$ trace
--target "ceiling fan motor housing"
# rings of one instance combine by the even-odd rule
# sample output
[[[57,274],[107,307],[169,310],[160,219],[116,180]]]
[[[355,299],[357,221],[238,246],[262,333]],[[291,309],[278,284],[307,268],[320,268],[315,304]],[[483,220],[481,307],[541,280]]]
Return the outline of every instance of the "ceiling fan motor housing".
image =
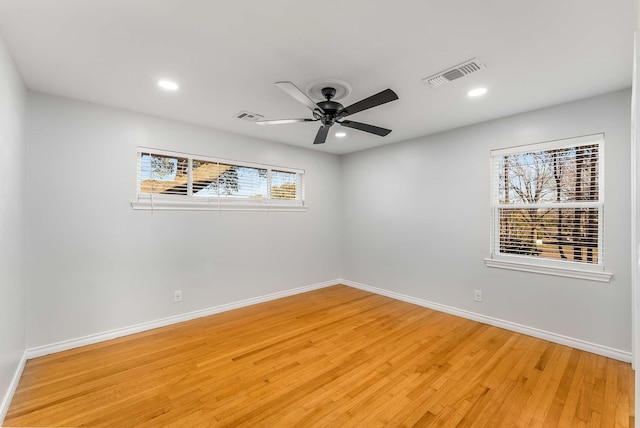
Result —
[[[339,113],[341,113],[344,108],[343,105],[337,102],[331,101],[331,98],[335,97],[336,90],[330,87],[322,88],[322,94],[326,97],[326,101],[317,102],[317,106],[325,113],[320,115],[321,122],[325,126],[330,126],[334,124]]]

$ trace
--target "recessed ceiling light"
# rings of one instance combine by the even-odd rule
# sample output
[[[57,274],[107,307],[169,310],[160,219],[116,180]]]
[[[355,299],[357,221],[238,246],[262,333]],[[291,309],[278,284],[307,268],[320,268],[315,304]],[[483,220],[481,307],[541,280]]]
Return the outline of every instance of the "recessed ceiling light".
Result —
[[[337,137],[342,138],[346,136],[346,133],[344,132],[338,132],[334,135]]]
[[[468,96],[471,97],[475,97],[483,95],[487,92],[487,88],[481,87],[483,88],[477,88],[472,90],[468,92]]]
[[[166,80],[160,80],[157,85],[166,90],[174,91],[179,89],[179,85],[176,83],[172,81]]]

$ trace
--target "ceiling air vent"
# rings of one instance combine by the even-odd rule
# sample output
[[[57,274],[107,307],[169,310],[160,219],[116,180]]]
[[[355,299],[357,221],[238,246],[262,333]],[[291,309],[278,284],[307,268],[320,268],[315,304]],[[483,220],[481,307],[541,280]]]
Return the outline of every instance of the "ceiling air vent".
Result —
[[[234,116],[236,117],[236,118],[252,122],[254,122],[263,118],[263,116],[258,114],[252,113],[246,111],[242,111]]]
[[[423,79],[423,82],[433,87],[437,87],[445,84],[457,79],[486,68],[476,57],[470,60],[429,77]]]

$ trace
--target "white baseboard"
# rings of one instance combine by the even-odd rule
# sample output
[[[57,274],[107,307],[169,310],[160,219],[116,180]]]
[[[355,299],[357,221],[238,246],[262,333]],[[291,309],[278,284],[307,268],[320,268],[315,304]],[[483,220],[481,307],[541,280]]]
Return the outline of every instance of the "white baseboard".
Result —
[[[230,303],[156,320],[138,324],[127,327],[99,333],[46,345],[27,349],[25,352],[27,359],[30,359],[83,346],[97,343],[141,332],[223,312],[306,292],[339,284],[339,280],[332,280],[296,288],[261,296]]]
[[[0,404],[0,426],[2,426],[14,394],[17,388],[19,382],[27,360],[27,355],[25,350],[22,355],[8,389],[5,394],[2,398],[2,402]]]
[[[273,300],[339,284],[345,285],[454,315],[524,334],[612,358],[620,361],[631,362],[631,353],[546,331],[452,307],[344,279],[337,279],[243,300],[200,310],[100,333],[27,349],[24,355],[29,359],[133,334],[235,309]],[[23,361],[19,371],[25,366]]]
[[[624,351],[597,344],[547,331],[484,315],[461,309],[440,304],[414,297],[359,283],[344,279],[339,279],[340,283],[345,285],[388,297],[464,318],[542,339],[625,362],[632,362],[632,356],[631,352]]]

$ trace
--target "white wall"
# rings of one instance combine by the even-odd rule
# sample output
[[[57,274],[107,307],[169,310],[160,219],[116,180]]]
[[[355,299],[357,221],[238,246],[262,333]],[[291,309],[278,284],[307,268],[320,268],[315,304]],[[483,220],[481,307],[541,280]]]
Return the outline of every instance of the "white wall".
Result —
[[[345,156],[343,160],[343,278],[378,288],[512,322],[627,352],[631,351],[630,216],[630,90],[614,93],[531,112]],[[605,132],[605,232],[606,270],[615,274],[610,284],[490,268],[482,261],[489,255],[489,153],[491,149],[539,142]],[[473,302],[473,289],[483,289],[483,303]]]
[[[28,101],[27,253],[26,264],[29,287],[28,304],[28,348],[44,345],[259,296],[340,278],[341,165],[339,157],[286,145],[276,144],[205,128],[31,92]],[[130,206],[136,191],[136,149],[137,145],[306,170],[307,212],[258,212],[134,211]],[[183,303],[173,303],[173,290],[183,290]]]
[[[25,294],[22,266],[24,243],[23,201],[24,181],[23,163],[24,159],[23,125],[25,118],[25,106],[26,94],[24,86],[11,57],[1,37],[0,39],[0,403],[8,398],[8,391],[25,349],[26,325]],[[3,418],[2,412],[7,409],[0,405],[0,423]]]
[[[27,347],[34,347],[342,277],[357,282],[625,351],[631,350],[630,275],[629,91],[623,91],[348,155],[342,158],[286,145],[280,145],[200,127],[31,92],[28,103],[26,275],[29,285]],[[607,268],[615,277],[609,284],[486,268],[482,260],[488,255],[489,217],[489,149],[602,132],[606,133],[606,234]],[[163,212],[133,211],[128,204],[135,196],[135,150],[137,145],[306,169],[308,213],[227,212]],[[175,289],[183,289],[184,301],[176,305],[171,299]],[[483,289],[484,303],[472,301],[473,289]],[[111,171],[107,180],[97,174],[104,169]]]

